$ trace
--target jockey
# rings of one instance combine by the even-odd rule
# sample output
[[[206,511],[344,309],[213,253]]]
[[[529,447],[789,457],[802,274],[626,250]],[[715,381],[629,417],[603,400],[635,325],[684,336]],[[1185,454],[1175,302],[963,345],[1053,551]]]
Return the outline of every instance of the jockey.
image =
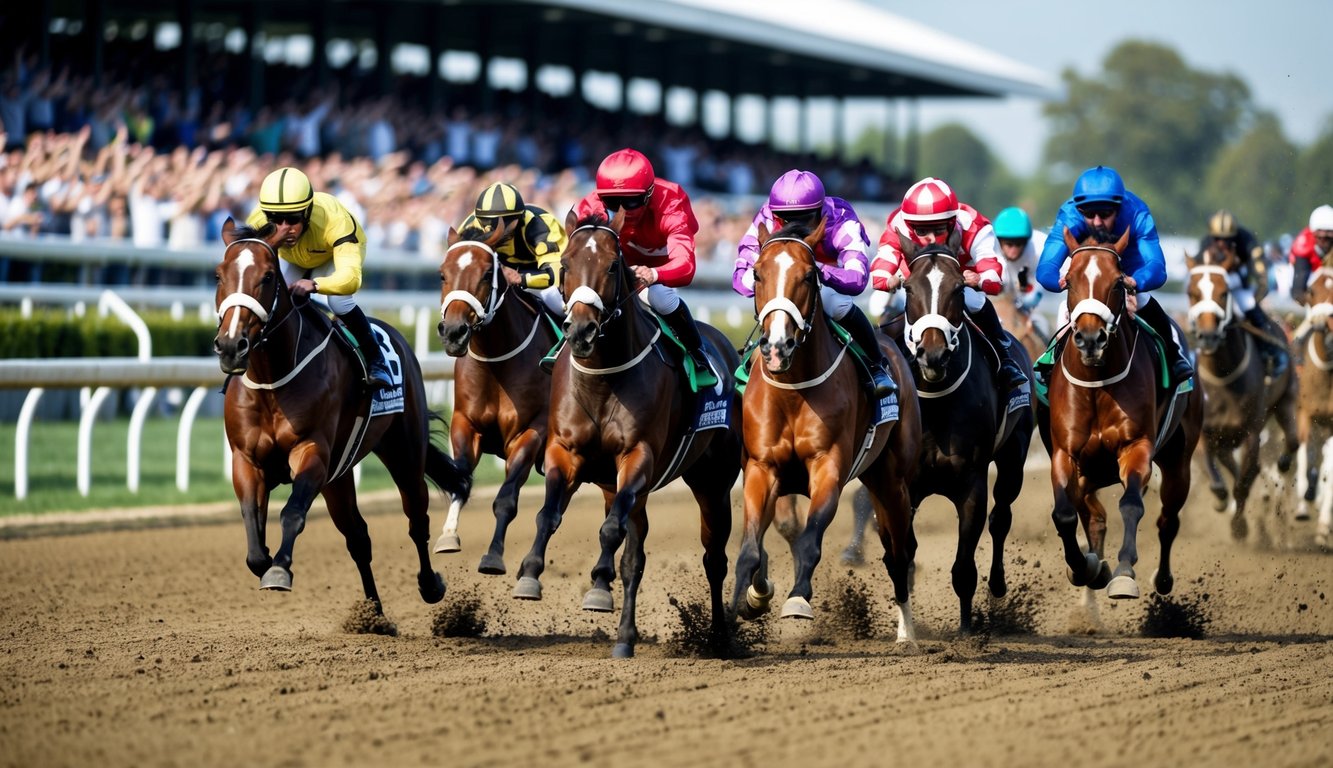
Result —
[[[1120,175],[1112,168],[1098,166],[1085,171],[1075,182],[1072,195],[1061,207],[1050,230],[1053,235],[1067,229],[1076,240],[1081,240],[1090,232],[1098,234],[1103,242],[1114,242],[1128,229],[1132,235],[1121,259],[1126,288],[1137,291],[1137,309],[1129,302],[1130,313],[1135,312],[1151,325],[1166,346],[1172,387],[1194,376],[1192,364],[1185,356],[1166,313],[1148,292],[1164,284],[1166,277],[1165,258],[1160,245],[1153,217],[1146,203],[1125,188]],[[1042,286],[1053,292],[1065,291],[1066,281],[1060,270],[1070,254],[1062,236],[1049,236],[1046,242],[1037,269],[1037,279]]]
[[[663,317],[693,360],[700,388],[717,384],[703,349],[701,337],[687,306],[675,290],[690,284],[696,269],[695,241],[698,225],[688,195],[678,184],[656,177],[652,165],[643,154],[633,149],[625,148],[609,154],[597,168],[595,190],[575,205],[576,218],[597,214],[611,218],[623,209],[625,216],[619,238],[625,260],[644,287],[641,293],[653,310]]]
[[[970,205],[960,203],[952,189],[943,180],[927,177],[913,184],[905,194],[901,206],[890,214],[872,266],[871,277],[875,290],[896,291],[910,273],[910,265],[904,262],[899,238],[906,234],[919,246],[946,242],[955,230],[961,234],[959,261],[966,286],[964,293],[966,310],[974,323],[990,341],[999,354],[1001,386],[1006,393],[1027,383],[1027,377],[1012,355],[1011,343],[986,295],[997,295],[1002,287],[1003,264],[996,248],[996,238],[990,222]]]
[[[1248,321],[1258,330],[1265,332],[1273,325],[1258,303],[1268,291],[1267,264],[1263,246],[1253,232],[1239,225],[1232,213],[1226,210],[1218,210],[1209,220],[1209,231],[1200,241],[1197,252],[1201,255],[1214,243],[1231,249],[1238,257],[1239,263],[1228,282],[1228,289]],[[1260,338],[1260,345],[1270,379],[1281,375],[1287,369],[1288,357],[1286,347],[1276,344],[1266,332]]]
[[[1292,298],[1303,305],[1307,302],[1308,284],[1311,274],[1319,269],[1333,250],[1333,206],[1321,205],[1312,212],[1309,218],[1308,227],[1299,233],[1291,243],[1289,257],[1293,267]]]
[[[513,185],[497,181],[487,187],[478,197],[473,213],[462,223],[460,231],[473,226],[488,231],[498,226],[516,225],[513,231],[495,247],[503,274],[509,285],[522,288],[540,299],[543,305],[559,319],[565,315],[558,280],[561,255],[567,243],[565,230],[551,213],[535,205],[525,205],[520,193]]]
[[[824,313],[842,324],[867,355],[874,381],[876,397],[882,398],[896,391],[897,387],[888,371],[889,362],[878,345],[876,334],[871,322],[853,300],[864,291],[868,281],[868,236],[851,205],[843,199],[825,195],[824,185],[814,173],[793,169],[780,176],[772,186],[767,202],[761,206],[751,225],[739,242],[733,277],[733,289],[746,298],[754,295],[754,265],[759,253],[758,231],[761,223],[772,233],[787,224],[807,224],[812,232],[823,223],[824,234],[814,253],[821,275],[820,297]]]
[[[261,183],[258,207],[247,217],[247,224],[257,229],[273,224],[280,238],[278,250],[283,278],[293,296],[299,299],[312,294],[326,295],[330,310],[340,318],[357,341],[368,366],[370,387],[381,389],[393,388],[392,377],[366,317],[355,301],[355,294],[362,284],[362,268],[366,253],[365,233],[349,211],[331,194],[314,191],[307,176],[297,168],[284,167],[270,173]]]
[[[1020,207],[1010,207],[1002,210],[993,221],[993,228],[1002,254],[1008,263],[1004,267],[1002,292],[1025,314],[1032,314],[1044,294],[1035,279],[1038,256],[1044,245],[1047,237],[1045,233],[1033,230],[1029,215]]]

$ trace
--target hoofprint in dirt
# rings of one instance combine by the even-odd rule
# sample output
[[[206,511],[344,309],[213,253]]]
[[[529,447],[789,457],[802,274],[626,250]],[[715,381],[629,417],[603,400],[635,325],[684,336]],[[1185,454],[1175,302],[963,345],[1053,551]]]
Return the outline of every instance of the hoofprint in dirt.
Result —
[[[395,637],[346,633],[358,577],[327,515],[314,513],[302,542],[301,580],[292,594],[259,592],[244,564],[245,536],[239,523],[0,540],[0,765],[233,765],[243,760],[286,765],[609,764],[625,760],[656,765],[880,765],[889,742],[896,762],[1049,765],[1124,763],[1128,743],[1136,764],[1209,765],[1263,761],[1264,766],[1328,764],[1333,758],[1333,639],[1333,559],[1311,551],[1283,552],[1234,545],[1203,497],[1187,506],[1176,550],[1177,586],[1170,605],[1099,599],[1101,630],[1089,635],[1080,593],[1066,584],[1048,498],[1029,490],[1017,503],[1009,550],[1012,610],[978,604],[987,632],[959,641],[949,574],[955,536],[952,509],[928,501],[917,515],[918,552],[914,604],[920,642],[907,650],[894,644],[890,589],[881,566],[825,568],[820,622],[769,622],[767,639],[748,659],[718,660],[680,655],[681,606],[703,602],[706,594],[692,498],[672,487],[656,502],[650,568],[640,599],[641,653],[629,662],[604,658],[617,618],[578,610],[596,554],[601,494],[579,493],[552,548],[545,599],[538,604],[510,600],[511,579],[476,574],[470,557],[435,557],[450,586],[442,608],[413,601],[416,583],[395,503],[368,517]],[[1204,639],[1144,637],[1145,622],[1192,617],[1206,616]],[[847,537],[853,515],[842,514],[828,533],[831,544]],[[1143,558],[1155,558],[1146,536]]]

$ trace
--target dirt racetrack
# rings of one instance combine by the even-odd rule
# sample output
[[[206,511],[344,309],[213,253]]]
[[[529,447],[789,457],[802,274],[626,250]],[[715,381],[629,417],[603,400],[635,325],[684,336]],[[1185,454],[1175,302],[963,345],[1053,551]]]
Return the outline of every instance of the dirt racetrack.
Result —
[[[993,632],[960,639],[949,573],[956,538],[952,510],[931,499],[918,515],[919,556],[914,600],[920,642],[913,649],[896,646],[887,575],[878,563],[851,570],[838,562],[852,522],[848,504],[830,530],[815,584],[815,622],[769,619],[751,658],[721,661],[681,653],[682,616],[668,600],[697,605],[705,597],[695,510],[676,485],[654,498],[639,622],[644,639],[632,661],[608,658],[618,616],[578,611],[595,551],[601,496],[582,490],[552,545],[543,602],[518,604],[509,597],[518,562],[531,540],[536,493],[529,491],[510,535],[507,576],[485,577],[474,570],[491,528],[488,498],[479,498],[463,513],[464,554],[434,556],[449,585],[441,607],[420,602],[404,518],[384,503],[369,518],[380,590],[398,637],[350,634],[342,628],[360,597],[359,580],[340,538],[323,512],[315,512],[296,550],[294,592],[262,593],[244,563],[244,533],[235,512],[206,525],[19,537],[0,541],[0,764],[17,766],[374,765],[550,766],[1015,765],[1029,766],[1330,765],[1333,753],[1333,558],[1304,546],[1314,523],[1291,523],[1294,550],[1231,543],[1224,519],[1195,493],[1176,552],[1177,595],[1166,605],[1149,596],[1158,543],[1151,518],[1141,526],[1140,601],[1114,602],[1098,596],[1102,627],[1092,635],[1079,607],[1081,592],[1068,585],[1049,518],[1049,487],[1044,471],[1031,470],[1008,552],[1010,598],[990,613]],[[432,630],[442,610],[452,617],[486,622],[481,638],[438,637]],[[791,583],[789,553],[772,531],[768,537],[780,603]],[[1148,618],[1154,626],[1205,632],[1202,639],[1144,637]],[[988,536],[977,554],[983,576],[991,555]],[[1119,546],[1119,518],[1113,516],[1110,543]]]

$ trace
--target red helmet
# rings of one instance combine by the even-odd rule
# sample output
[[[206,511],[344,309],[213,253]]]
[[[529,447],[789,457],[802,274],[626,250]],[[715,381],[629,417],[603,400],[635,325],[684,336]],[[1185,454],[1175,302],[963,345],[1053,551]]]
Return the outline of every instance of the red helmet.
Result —
[[[596,176],[596,191],[597,195],[626,196],[646,193],[652,186],[655,179],[655,173],[648,159],[641,153],[633,149],[625,148],[612,153],[605,158],[598,168]]]
[[[908,221],[918,221],[922,222],[947,220],[956,216],[959,209],[958,199],[952,189],[944,181],[931,177],[927,177],[913,184],[905,194],[901,207],[904,218]]]

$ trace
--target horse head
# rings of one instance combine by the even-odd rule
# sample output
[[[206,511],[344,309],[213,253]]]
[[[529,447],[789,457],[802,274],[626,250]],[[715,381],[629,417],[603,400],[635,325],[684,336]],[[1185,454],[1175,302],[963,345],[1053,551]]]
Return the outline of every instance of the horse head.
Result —
[[[785,372],[791,367],[793,354],[822,312],[820,301],[821,275],[814,253],[824,235],[825,227],[823,221],[813,230],[801,223],[791,223],[772,233],[761,222],[758,233],[759,252],[753,268],[756,317],[760,327],[759,350],[768,370],[775,373]]]
[[[935,383],[945,379],[950,359],[959,342],[965,316],[964,283],[961,265],[956,254],[961,243],[961,233],[955,229],[946,243],[934,243],[919,247],[906,233],[898,232],[903,253],[910,275],[904,285],[906,300],[904,337],[909,350],[914,356],[923,377],[927,382]]]
[[[1102,242],[1095,233],[1090,233],[1081,244],[1065,228],[1064,240],[1071,253],[1071,261],[1067,276],[1067,299],[1074,343],[1080,354],[1084,365],[1096,368],[1104,363],[1108,343],[1118,330],[1125,311],[1128,291],[1120,264],[1120,257],[1128,245],[1129,229],[1113,244]]]
[[[563,327],[572,355],[576,358],[586,358],[592,355],[597,340],[604,332],[604,325],[621,315],[627,302],[635,298],[639,286],[631,269],[621,253],[619,234],[625,222],[625,211],[621,208],[610,221],[598,213],[578,219],[572,210],[566,219],[566,228],[569,233],[568,243],[561,260],[561,289],[565,303],[566,317]]]
[[[213,345],[223,372],[229,374],[245,373],[250,352],[264,341],[275,317],[283,306],[290,307],[290,299],[277,254],[276,226],[269,224],[258,230],[243,225],[239,227],[229,217],[220,232],[226,248],[221,262],[215,270],[217,286],[215,302],[220,326]]]
[[[1215,241],[1213,245],[1201,252],[1197,258],[1188,256],[1186,260],[1189,271],[1187,291],[1190,303],[1189,316],[1189,331],[1197,339],[1201,354],[1213,354],[1219,348],[1228,328],[1236,319],[1236,309],[1231,289],[1239,259],[1233,246],[1228,242]]]
[[[1308,317],[1315,330],[1324,332],[1326,346],[1333,350],[1333,266],[1325,265],[1311,275],[1308,285]]]
[[[472,226],[460,233],[450,228],[446,253],[439,269],[441,284],[441,318],[436,330],[447,354],[457,357],[465,353],[472,334],[490,321],[504,299],[508,284],[503,274],[497,248],[512,235],[517,223],[511,222],[504,226],[495,226],[488,230]]]

